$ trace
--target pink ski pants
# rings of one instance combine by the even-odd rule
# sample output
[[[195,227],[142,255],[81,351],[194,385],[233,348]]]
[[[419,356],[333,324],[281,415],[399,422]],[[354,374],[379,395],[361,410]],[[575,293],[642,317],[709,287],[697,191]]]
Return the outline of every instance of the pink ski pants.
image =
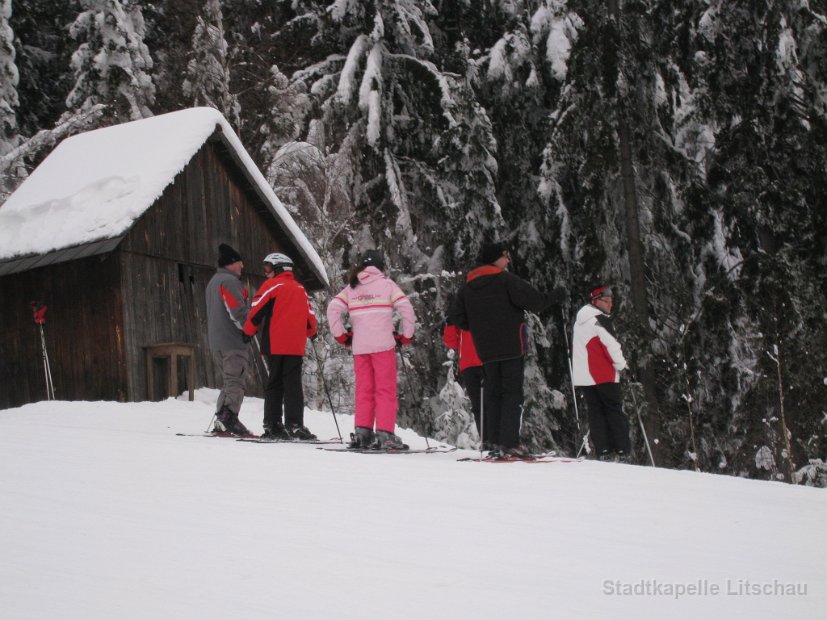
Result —
[[[381,430],[394,433],[398,406],[397,389],[397,367],[395,349],[376,353],[354,355],[355,383],[355,425],[372,429]]]

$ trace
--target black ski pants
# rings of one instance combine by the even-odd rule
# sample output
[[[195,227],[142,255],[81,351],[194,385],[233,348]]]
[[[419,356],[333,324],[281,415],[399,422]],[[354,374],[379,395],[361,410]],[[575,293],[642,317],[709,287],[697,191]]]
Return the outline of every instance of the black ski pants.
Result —
[[[483,366],[469,367],[462,371],[462,378],[465,390],[471,402],[471,408],[478,434],[481,432],[480,421],[480,411],[482,399],[483,371]]]
[[[484,421],[483,442],[498,445],[505,449],[518,447],[523,405],[523,357],[506,360],[484,363],[483,409],[482,415]]]
[[[590,435],[598,456],[612,452],[629,454],[630,447],[628,422],[623,411],[621,388],[619,383],[605,383],[592,386],[586,386],[582,388],[587,405],[590,430]]]
[[[267,429],[277,428],[282,421],[282,413],[284,413],[284,425],[303,425],[304,401],[302,383],[302,372],[303,356],[293,355],[268,355],[266,359],[269,371],[269,377],[265,390],[263,426]]]

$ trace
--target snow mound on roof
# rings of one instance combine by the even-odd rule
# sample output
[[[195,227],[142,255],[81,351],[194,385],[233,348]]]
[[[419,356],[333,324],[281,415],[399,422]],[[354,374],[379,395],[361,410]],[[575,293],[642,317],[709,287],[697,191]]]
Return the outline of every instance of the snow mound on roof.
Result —
[[[0,209],[0,258],[40,253],[122,235],[153,204],[219,125],[231,131],[222,115],[212,108],[193,108],[78,134],[63,141],[21,185]]]

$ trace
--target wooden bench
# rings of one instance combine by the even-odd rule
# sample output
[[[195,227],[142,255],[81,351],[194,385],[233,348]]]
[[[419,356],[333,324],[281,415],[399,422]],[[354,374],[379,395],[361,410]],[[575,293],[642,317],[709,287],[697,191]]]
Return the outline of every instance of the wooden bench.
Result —
[[[168,359],[168,375],[167,380],[168,396],[177,397],[178,385],[178,358],[187,358],[187,366],[186,386],[189,392],[189,400],[194,401],[195,375],[194,344],[179,342],[169,342],[142,346],[146,353],[147,391],[148,400],[153,400],[154,394],[154,359]]]

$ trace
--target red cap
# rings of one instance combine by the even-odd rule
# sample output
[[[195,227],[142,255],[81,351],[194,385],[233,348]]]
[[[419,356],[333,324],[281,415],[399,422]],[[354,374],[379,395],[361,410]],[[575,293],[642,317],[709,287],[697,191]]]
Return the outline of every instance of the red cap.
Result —
[[[606,297],[612,297],[612,290],[607,286],[602,286],[593,290],[589,295],[590,301],[593,302],[598,299]]]

